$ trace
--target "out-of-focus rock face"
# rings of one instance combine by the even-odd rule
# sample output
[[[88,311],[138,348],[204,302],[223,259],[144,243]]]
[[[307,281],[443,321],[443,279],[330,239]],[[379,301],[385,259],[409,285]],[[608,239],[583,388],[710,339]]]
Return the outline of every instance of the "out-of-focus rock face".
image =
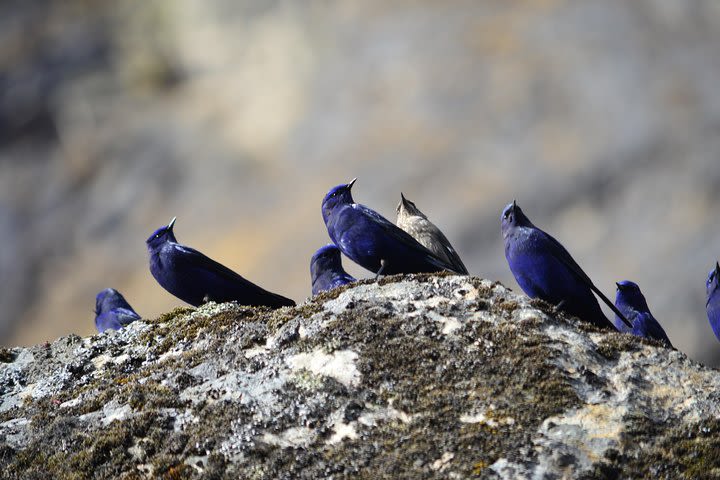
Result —
[[[2,351],[0,367],[0,468],[10,478],[129,478],[136,474],[167,478],[581,478],[709,478],[720,473],[719,439],[720,372],[700,365],[681,353],[632,336],[603,331],[555,314],[548,305],[511,293],[500,284],[472,277],[425,275],[387,278],[379,283],[364,282],[329,292],[295,308],[273,311],[220,304],[178,310],[154,320],[137,321],[122,330],[84,338],[68,336],[46,345]]]
[[[500,243],[498,214],[515,197],[535,223],[556,235],[608,296],[619,279],[636,280],[675,345],[698,360],[720,365],[719,345],[710,333],[704,313],[704,278],[720,252],[720,161],[720,104],[718,46],[720,42],[720,8],[715,0],[691,2],[658,1],[396,2],[236,2],[184,0],[150,6],[145,2],[95,4],[72,0],[55,4],[39,1],[3,2],[0,12],[0,337],[6,345],[35,343],[72,332],[92,332],[92,299],[101,288],[117,287],[143,316],[154,316],[180,303],[157,286],[147,271],[144,238],[177,214],[177,237],[267,288],[302,300],[310,291],[308,264],[311,253],[328,241],[318,208],[327,188],[357,176],[355,198],[392,218],[401,190],[447,234],[471,272],[513,284]],[[348,264],[355,276],[368,273]]]

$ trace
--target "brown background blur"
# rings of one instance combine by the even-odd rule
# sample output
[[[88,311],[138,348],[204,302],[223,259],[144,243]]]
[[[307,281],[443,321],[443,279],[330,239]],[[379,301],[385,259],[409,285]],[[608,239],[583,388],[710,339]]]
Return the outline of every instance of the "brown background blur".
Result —
[[[331,186],[358,177],[354,197],[393,219],[401,190],[444,229],[472,273],[517,287],[504,260],[498,218],[503,206],[515,197],[533,221],[559,238],[607,295],[614,299],[614,281],[630,279],[640,283],[654,312],[677,347],[705,363],[720,365],[720,344],[711,333],[704,309],[704,281],[720,252],[720,8],[718,0],[499,1],[217,1],[197,0],[114,2],[17,0],[0,4],[0,337],[4,345],[33,344],[71,333],[92,334],[95,293],[109,286],[119,289],[142,316],[151,317],[182,303],[164,291],[149,274],[144,239],[177,214],[176,237],[267,288],[301,301],[309,295],[308,259],[315,249],[329,241],[319,212],[320,199]],[[370,276],[344,259],[346,267],[355,275]]]

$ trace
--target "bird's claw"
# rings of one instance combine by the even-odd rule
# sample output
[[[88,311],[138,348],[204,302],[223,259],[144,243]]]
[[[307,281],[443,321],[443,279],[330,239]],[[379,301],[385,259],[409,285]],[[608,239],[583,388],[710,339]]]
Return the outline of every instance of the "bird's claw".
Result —
[[[375,277],[375,281],[377,281],[382,274],[383,270],[384,271],[386,264],[385,260],[384,259],[379,263],[381,263],[381,267],[380,268],[377,272]]]

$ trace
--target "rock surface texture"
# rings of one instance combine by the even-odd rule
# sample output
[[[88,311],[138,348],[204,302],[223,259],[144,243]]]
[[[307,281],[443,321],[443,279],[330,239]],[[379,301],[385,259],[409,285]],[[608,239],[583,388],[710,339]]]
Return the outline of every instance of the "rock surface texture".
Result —
[[[123,330],[84,338],[69,336],[48,344],[0,351],[0,470],[3,477],[12,478],[330,478],[717,478],[720,474],[720,372],[699,365],[681,353],[632,336],[601,331],[554,312],[550,306],[513,293],[497,283],[472,277],[419,275],[388,277],[378,283],[362,282],[321,295],[297,307],[273,311],[220,303],[176,310],[157,319],[135,322]]]

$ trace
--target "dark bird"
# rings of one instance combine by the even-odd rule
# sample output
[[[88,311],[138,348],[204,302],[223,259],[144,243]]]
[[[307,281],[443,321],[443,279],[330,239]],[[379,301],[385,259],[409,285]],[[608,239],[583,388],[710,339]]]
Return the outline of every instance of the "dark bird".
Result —
[[[706,283],[706,292],[707,296],[706,307],[707,314],[712,330],[719,341],[720,339],[720,289],[718,288],[720,283],[720,264],[717,262],[714,269],[710,271]]]
[[[330,237],[335,245],[350,259],[379,276],[404,273],[438,272],[446,270],[461,274],[455,267],[439,258],[419,243],[407,233],[374,211],[363,205],[354,203],[350,190],[357,179],[353,179],[349,184],[338,185],[330,190],[324,198],[322,204],[322,215]]]
[[[330,290],[343,285],[356,281],[356,279],[347,273],[343,268],[341,262],[341,251],[333,244],[329,244],[320,248],[312,257],[310,264],[310,269],[312,285],[312,295],[316,295],[323,291]]]
[[[593,293],[594,290],[617,315],[623,316],[612,303],[594,285],[590,279],[561,244],[549,234],[533,225],[514,200],[504,210],[501,216],[501,227],[507,261],[516,280],[524,292],[531,298],[540,298],[556,306],[562,310],[581,319],[599,326],[612,328],[612,324],[603,313]]]
[[[118,330],[132,322],[141,318],[128,303],[123,296],[116,290],[111,288],[107,288],[96,295],[95,320],[95,325],[99,332],[103,332],[108,329]]]
[[[453,266],[454,270],[464,274],[468,274],[467,270],[456,251],[452,246],[449,241],[439,228],[427,219],[427,216],[420,211],[413,202],[405,198],[401,192],[401,200],[397,207],[397,214],[396,225],[409,234],[417,241],[442,260]]]
[[[627,280],[616,283],[617,287],[615,305],[632,324],[632,328],[628,328],[616,314],[614,322],[615,326],[619,331],[646,338],[654,339],[664,343],[669,347],[673,347],[665,332],[659,323],[650,312],[645,298],[638,285],[633,282]]]
[[[174,236],[173,227],[176,219],[174,217],[168,225],[158,229],[145,241],[150,255],[149,260],[150,270],[153,276],[163,288],[180,299],[194,306],[198,306],[209,301],[220,302],[236,301],[241,305],[278,307],[295,305],[294,301],[274,293],[269,292],[254,284],[233,271],[192,248],[179,244]]]

